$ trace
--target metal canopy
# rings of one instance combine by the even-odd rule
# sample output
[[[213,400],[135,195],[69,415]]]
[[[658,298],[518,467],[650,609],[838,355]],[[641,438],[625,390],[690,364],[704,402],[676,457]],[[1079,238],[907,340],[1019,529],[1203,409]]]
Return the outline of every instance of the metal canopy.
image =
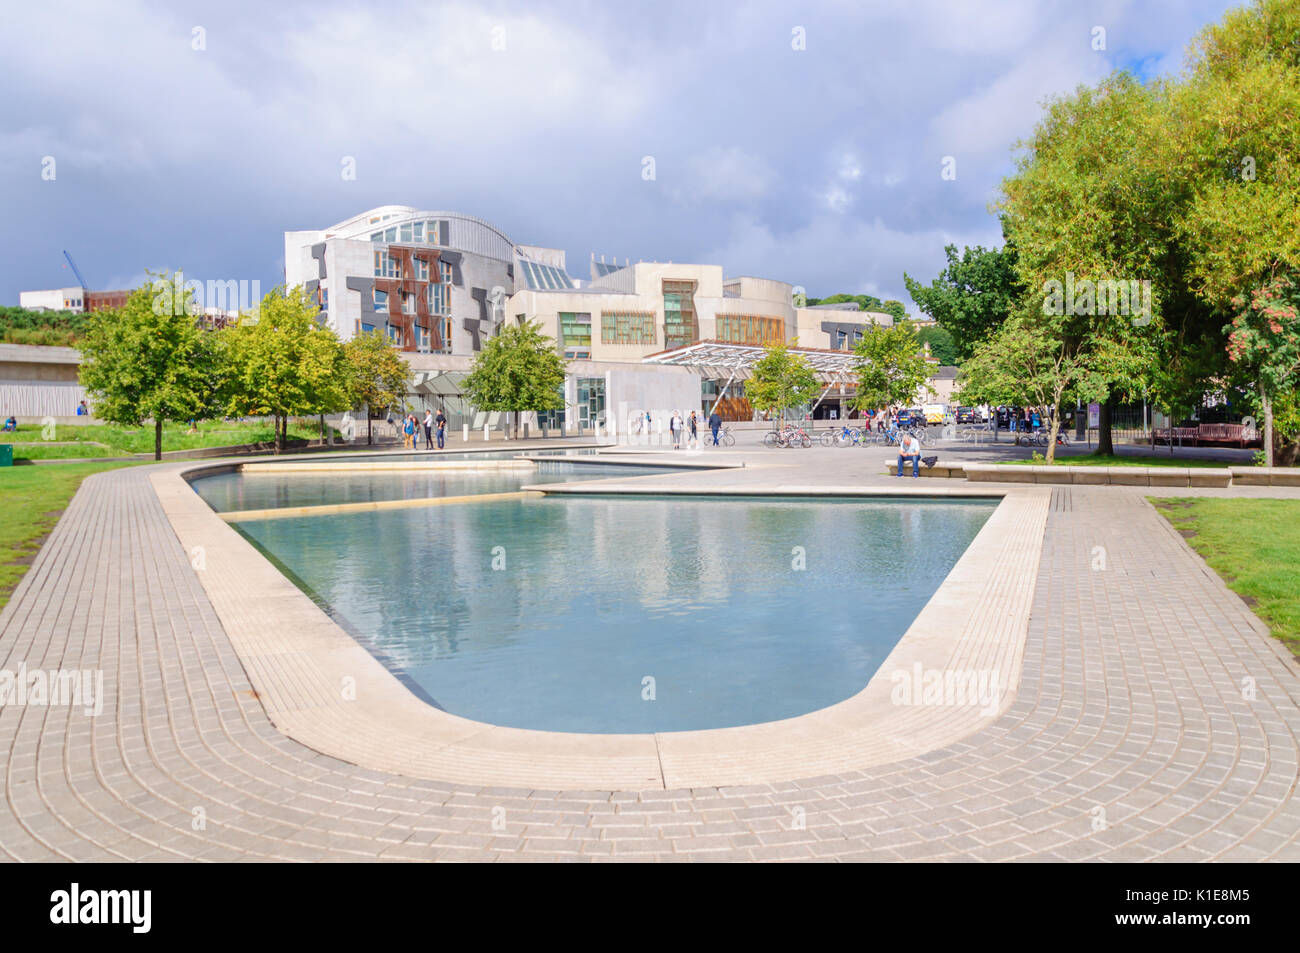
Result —
[[[452,371],[433,371],[431,372],[418,372],[415,376],[410,388],[410,392],[433,397],[444,396],[461,396],[461,383],[468,374],[464,372]]]
[[[720,368],[735,372],[748,373],[767,352],[763,346],[738,344],[715,341],[700,341],[643,357],[643,363]],[[825,379],[843,379],[854,371],[858,357],[851,351],[790,347],[789,351],[804,357],[815,371]]]

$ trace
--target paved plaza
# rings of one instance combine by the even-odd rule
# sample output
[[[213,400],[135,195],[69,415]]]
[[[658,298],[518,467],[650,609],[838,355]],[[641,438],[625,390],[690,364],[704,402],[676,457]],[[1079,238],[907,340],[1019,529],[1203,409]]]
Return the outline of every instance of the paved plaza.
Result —
[[[302,744],[277,727],[213,601],[156,488],[158,473],[170,465],[113,470],[87,479],[0,616],[0,669],[103,669],[106,697],[103,713],[93,718],[74,707],[0,707],[1,856],[14,860],[535,860],[1100,860],[1300,860],[1300,667],[1145,499],[1153,495],[1300,496],[1288,488],[1185,489],[1069,486],[1036,489],[1046,502],[1036,568],[1025,569],[1028,612],[1016,696],[1006,710],[938,748],[911,756],[731,786],[536,789],[359,766]],[[637,485],[708,492],[861,487],[933,492],[958,481],[883,477],[887,449],[762,450],[743,438],[736,449],[702,455],[746,466],[637,478]]]

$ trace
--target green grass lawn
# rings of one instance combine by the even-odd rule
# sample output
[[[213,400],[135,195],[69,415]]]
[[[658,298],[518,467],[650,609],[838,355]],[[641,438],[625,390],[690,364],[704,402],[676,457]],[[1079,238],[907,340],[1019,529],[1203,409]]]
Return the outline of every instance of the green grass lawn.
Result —
[[[0,467],[0,557],[0,608],[6,603],[39,547],[41,541],[53,527],[83,479],[88,475],[129,464],[117,462],[57,464],[38,467]]]
[[[1233,590],[1249,603],[1255,613],[1269,625],[1275,636],[1300,658],[1300,500],[1238,499],[1203,498],[1195,500],[1151,498],[1156,507]]]
[[[120,456],[153,452],[155,440],[153,426],[121,427],[110,425],[58,425],[48,440],[40,424],[23,424],[14,433],[0,433],[0,442],[14,443],[14,460],[73,459],[87,457]],[[190,433],[186,424],[168,424],[163,427],[163,452],[274,441],[273,428],[268,425],[219,421],[206,421],[199,424],[196,433]],[[319,427],[311,423],[289,427],[289,440],[319,438]]]
[[[1086,454],[1074,456],[1057,456],[1053,465],[1086,466],[1186,467],[1225,468],[1231,466],[1245,466],[1250,464],[1243,462],[1232,463],[1220,461],[1191,459],[1165,456],[1127,456]],[[1045,459],[1029,459],[998,462],[1006,465],[1046,465]]]

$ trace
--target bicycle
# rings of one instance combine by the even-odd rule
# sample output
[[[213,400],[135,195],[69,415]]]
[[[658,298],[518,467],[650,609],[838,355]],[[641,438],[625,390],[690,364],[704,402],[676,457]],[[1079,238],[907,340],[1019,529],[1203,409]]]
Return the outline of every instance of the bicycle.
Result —
[[[789,448],[801,447],[809,449],[812,445],[812,439],[810,435],[800,427],[792,427],[787,430],[786,442],[784,445]]]

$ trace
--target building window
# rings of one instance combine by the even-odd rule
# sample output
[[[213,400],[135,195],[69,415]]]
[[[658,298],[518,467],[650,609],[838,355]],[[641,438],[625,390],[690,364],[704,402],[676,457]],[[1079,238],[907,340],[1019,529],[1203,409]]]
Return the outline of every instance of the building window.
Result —
[[[413,241],[419,243],[424,243],[424,233],[425,223],[422,221],[413,223]]]
[[[410,243],[412,240],[412,227],[410,223],[399,226],[399,240],[404,243]]]
[[[444,262],[438,262],[440,282],[433,282],[428,285],[428,291],[429,309],[431,313],[442,315],[450,314],[450,295],[452,276],[451,266]]]
[[[416,280],[425,281],[429,281],[429,264],[426,260],[420,259],[414,259],[414,265],[416,273]]]
[[[387,333],[390,343],[399,348],[403,347],[402,333],[399,327],[389,324],[387,327]]]
[[[384,241],[388,243],[392,243],[397,241],[397,229],[395,226],[387,228],[384,232]]]
[[[437,221],[427,221],[427,239],[429,244],[441,245],[445,244],[445,235],[441,235]]]
[[[665,332],[664,337],[664,348],[680,347],[693,343],[698,339],[698,331],[693,303],[693,296],[696,286],[695,281],[683,281],[663,280],[663,287]]]
[[[380,232],[371,233],[370,238],[371,243],[382,243],[384,234],[381,230]]]
[[[655,344],[654,311],[601,311],[601,336],[602,344],[622,345],[651,345]]]
[[[421,352],[428,352],[430,349],[430,332],[429,328],[421,326],[416,326],[417,340],[417,349]]]
[[[784,320],[779,317],[753,315],[719,314],[717,318],[717,340],[729,343],[752,345],[761,345],[784,340]]]
[[[374,277],[402,278],[400,261],[385,251],[375,251],[374,256]]]
[[[561,312],[559,316],[560,332],[560,344],[566,357],[578,357],[580,352],[585,352],[585,356],[590,357],[591,343],[591,313],[577,313]]]
[[[580,378],[576,379],[577,401],[577,408],[580,426],[584,428],[590,428],[603,417],[605,409],[605,380],[602,376],[594,378]]]
[[[388,292],[384,291],[374,290],[374,309],[378,312],[386,312],[388,309]]]
[[[373,332],[375,329],[375,325],[369,323],[361,322],[360,325],[361,333],[365,334]]]

